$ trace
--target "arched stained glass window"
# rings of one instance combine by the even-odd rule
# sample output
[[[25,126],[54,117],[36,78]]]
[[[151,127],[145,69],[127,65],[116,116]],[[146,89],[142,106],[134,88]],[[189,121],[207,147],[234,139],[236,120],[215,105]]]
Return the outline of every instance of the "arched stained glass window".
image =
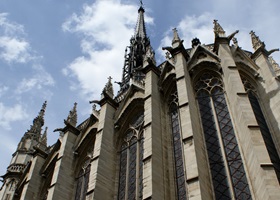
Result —
[[[88,187],[90,171],[90,159],[87,159],[84,163],[81,168],[76,182],[77,182],[75,200],[84,200],[86,199],[86,195]]]
[[[199,106],[202,124],[207,151],[215,198],[216,199],[229,199],[233,196],[237,199],[251,199],[251,195],[241,156],[228,109],[223,89],[222,81],[218,77],[211,73],[205,72],[195,84],[195,89],[197,93],[197,99]],[[230,192],[233,191],[233,194]]]
[[[142,181],[143,179],[143,151],[144,153],[143,144],[144,140],[143,139],[143,135],[142,128],[144,116],[142,113],[140,115],[136,115],[132,122],[123,139],[120,154],[120,162],[119,177],[118,196],[118,200],[129,200],[142,199],[143,185]]]
[[[279,154],[278,154],[267,123],[258,100],[256,88],[243,76],[241,76],[243,84],[245,89],[248,94],[249,100],[251,105],[258,124],[267,149],[269,155],[274,168],[278,179],[279,184],[280,182],[280,161]]]
[[[183,158],[182,143],[180,126],[179,121],[178,99],[177,93],[178,92],[174,92],[170,97],[169,102],[169,110],[171,122],[172,133],[173,149],[174,161],[175,173],[176,187],[177,195],[177,199],[182,200],[183,200],[187,199],[186,180],[184,170],[184,163]]]

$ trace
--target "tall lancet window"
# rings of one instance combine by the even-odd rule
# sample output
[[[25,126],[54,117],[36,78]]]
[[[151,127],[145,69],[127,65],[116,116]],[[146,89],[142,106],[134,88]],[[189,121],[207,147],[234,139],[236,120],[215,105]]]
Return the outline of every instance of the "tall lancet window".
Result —
[[[90,171],[90,159],[87,159],[81,167],[81,168],[78,175],[76,182],[77,183],[76,190],[75,200],[84,200],[86,199],[86,195],[88,187]]]
[[[261,133],[266,147],[272,163],[276,173],[278,180],[279,184],[280,182],[280,161],[279,154],[278,154],[267,123],[263,113],[260,105],[259,102],[256,89],[244,76],[241,76],[243,84],[245,89],[248,94],[249,100],[251,104],[255,117],[260,128]]]
[[[176,183],[177,199],[179,200],[183,200],[187,199],[186,182],[185,174],[184,169],[184,162],[183,155],[182,142],[180,125],[179,120],[178,98],[177,92],[173,92],[170,97],[169,102],[169,109],[171,124],[172,131],[172,135],[173,151],[174,159],[175,179]]]
[[[205,72],[195,84],[195,88],[197,95],[197,99],[199,106],[202,124],[207,151],[215,199],[230,199],[233,197],[236,199],[251,199],[251,196],[249,187],[241,156],[228,109],[224,93],[222,81],[215,75],[209,72]]]
[[[136,115],[125,134],[123,138],[121,147],[120,152],[120,162],[119,177],[118,196],[118,200],[129,200],[142,199],[143,189],[143,155],[144,151],[143,146],[144,140],[142,128],[144,116],[142,112],[140,115]]]

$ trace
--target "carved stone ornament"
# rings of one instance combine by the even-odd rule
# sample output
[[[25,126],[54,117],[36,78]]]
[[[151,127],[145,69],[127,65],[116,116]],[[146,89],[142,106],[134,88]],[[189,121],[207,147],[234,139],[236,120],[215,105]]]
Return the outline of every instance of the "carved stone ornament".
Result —
[[[112,82],[111,83],[112,78],[110,75],[108,78],[108,82],[106,84],[103,90],[103,92],[104,92],[110,96],[112,99],[114,96],[114,94]]]
[[[262,46],[264,46],[264,43],[260,40],[258,36],[257,37],[254,31],[251,31],[250,33],[252,42],[253,48],[255,51]]]
[[[224,37],[225,35],[225,31],[224,30],[218,22],[218,20],[214,20],[213,22],[214,26],[214,30],[215,36]]]

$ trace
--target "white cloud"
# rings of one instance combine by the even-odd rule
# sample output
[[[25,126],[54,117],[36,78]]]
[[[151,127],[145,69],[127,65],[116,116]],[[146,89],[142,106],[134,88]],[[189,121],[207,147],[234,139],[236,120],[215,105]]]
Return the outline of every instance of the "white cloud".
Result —
[[[24,27],[14,22],[9,21],[7,18],[8,14],[6,13],[0,13],[0,59],[1,59],[8,63],[25,63],[29,61],[33,58],[31,54],[31,48],[29,43],[26,39],[25,36]]]
[[[0,126],[5,129],[10,131],[11,127],[10,123],[17,121],[19,121],[27,118],[28,116],[26,112],[22,106],[23,105],[17,104],[13,105],[15,106],[10,107],[6,106],[1,102],[0,103],[0,114],[1,112],[0,119]]]
[[[0,97],[7,92],[9,88],[7,86],[3,85],[0,84]]]
[[[24,63],[25,63],[31,59],[32,57],[29,52],[30,50],[30,44],[23,39],[19,39],[5,36],[4,37],[0,37],[0,51],[0,58],[4,60],[9,63],[13,62]]]
[[[121,74],[124,60],[123,59],[125,47],[129,44],[129,39],[133,34],[137,19],[136,15],[138,7],[134,5],[127,5],[121,4],[119,0],[99,0],[91,5],[84,4],[83,11],[80,15],[74,14],[62,25],[63,30],[68,32],[75,33],[82,37],[80,43],[82,52],[84,55],[77,58],[62,71],[63,74],[72,77],[77,78],[77,85],[72,85],[71,88],[73,89],[82,88],[82,94],[93,97],[100,94],[107,80],[107,77],[112,76],[116,82],[121,79]],[[152,19],[146,16],[146,22],[152,23]]]
[[[24,78],[19,84],[16,90],[16,91],[18,94],[22,93],[27,92],[34,89],[40,90],[45,86],[52,86],[56,83],[55,82],[51,75],[47,72],[45,70],[41,65],[33,65],[34,73],[34,75],[30,78]]]
[[[19,34],[24,35],[24,29],[23,25],[18,24],[14,22],[12,22],[7,19],[8,15],[8,13],[0,13],[0,28],[1,26],[0,33],[2,35],[11,35],[15,36]]]

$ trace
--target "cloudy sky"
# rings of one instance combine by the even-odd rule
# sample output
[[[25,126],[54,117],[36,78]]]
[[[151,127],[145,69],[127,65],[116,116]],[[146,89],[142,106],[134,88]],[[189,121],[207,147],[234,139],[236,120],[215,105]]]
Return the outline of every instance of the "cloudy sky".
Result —
[[[87,101],[100,98],[100,94],[109,76],[113,76],[113,81],[120,81],[122,73],[124,50],[134,32],[139,4],[138,0],[49,0],[0,0],[0,7],[0,145],[0,175],[4,174],[19,141],[37,115],[44,101],[48,102],[45,118],[45,126],[48,126],[48,142],[50,146],[58,139],[58,133],[52,131],[56,128],[63,127],[63,121],[67,116],[74,103],[78,102],[78,122],[80,123],[88,117],[91,111],[91,106]],[[280,47],[280,29],[279,25],[280,15],[280,0],[274,0],[229,0],[178,0],[174,1],[166,0],[143,0],[146,12],[145,17],[148,33],[153,47],[156,51],[158,65],[163,61],[163,53],[161,47],[171,44],[172,28],[177,27],[186,48],[190,47],[190,41],[197,36],[203,44],[213,43],[213,19],[217,19],[228,35],[239,29],[237,37],[240,46],[244,49],[252,51],[249,33],[253,29],[263,42],[264,41],[268,50]],[[280,60],[280,52],[272,54],[274,58],[279,64]],[[115,85],[115,94],[119,88]]]

